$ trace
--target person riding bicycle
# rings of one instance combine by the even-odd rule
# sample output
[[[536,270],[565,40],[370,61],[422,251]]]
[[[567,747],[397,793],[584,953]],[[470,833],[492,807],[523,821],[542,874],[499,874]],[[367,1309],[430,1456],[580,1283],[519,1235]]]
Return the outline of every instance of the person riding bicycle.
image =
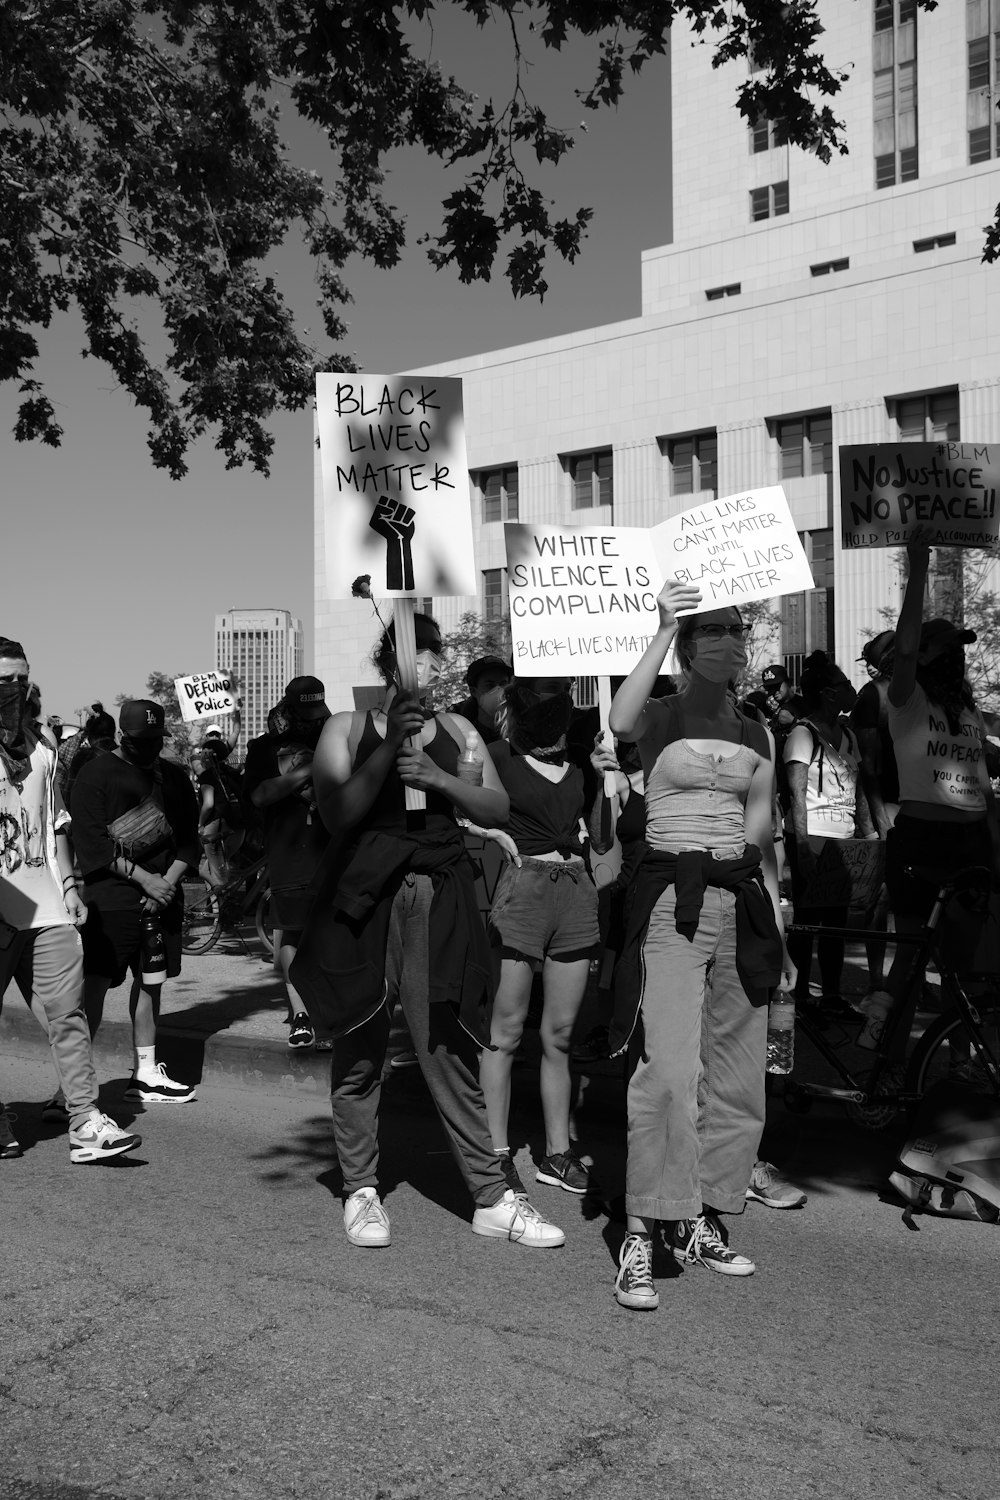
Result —
[[[996,871],[996,808],[983,754],[987,730],[965,674],[965,647],[978,639],[972,631],[943,618],[921,619],[930,555],[929,546],[915,539],[907,545],[909,572],[895,637],[893,671],[888,693],[888,716],[899,775],[900,809],[886,840],[886,882],[898,933],[917,934],[932,909],[938,887],[964,866],[983,866]],[[905,945],[899,948],[886,985],[896,1004],[914,1011],[920,985],[912,984],[912,959]],[[893,1028],[893,1055],[903,1057],[910,1026],[897,1023]]]
[[[234,731],[228,739],[218,725],[208,725],[192,758],[192,768],[197,779],[199,802],[199,833],[205,853],[205,875],[213,886],[222,886],[230,876],[232,861],[246,838],[246,823],[241,800],[241,774],[226,763],[238,741],[241,727],[241,704],[234,714]]]

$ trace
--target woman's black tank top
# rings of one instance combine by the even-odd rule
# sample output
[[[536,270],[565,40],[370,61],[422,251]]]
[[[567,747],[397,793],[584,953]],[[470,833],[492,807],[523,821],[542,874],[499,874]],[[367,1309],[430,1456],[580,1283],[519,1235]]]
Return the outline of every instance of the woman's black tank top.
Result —
[[[405,790],[393,764],[364,820],[364,828],[386,832],[406,833]],[[454,738],[437,720],[435,737],[422,749],[441,770],[456,776],[459,748]],[[440,832],[448,828],[458,831],[453,804],[438,792],[427,791],[426,830]],[[384,741],[374,726],[372,715],[368,712],[354,762],[354,769],[358,769]]]

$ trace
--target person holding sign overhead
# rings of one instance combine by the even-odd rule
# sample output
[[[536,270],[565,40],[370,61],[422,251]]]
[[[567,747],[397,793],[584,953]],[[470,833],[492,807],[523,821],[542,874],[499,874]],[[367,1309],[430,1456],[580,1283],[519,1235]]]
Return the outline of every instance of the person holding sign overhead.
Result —
[[[476,1046],[488,1046],[492,987],[489,950],[475,895],[474,874],[455,812],[487,826],[506,823],[510,806],[487,749],[482,750],[482,782],[458,778],[459,756],[474,731],[466,719],[425,709],[426,700],[440,674],[442,645],[439,627],[429,615],[414,614],[418,695],[398,687],[394,624],[384,633],[373,660],[388,689],[380,711],[336,713],[324,728],[312,765],[319,816],[343,841],[320,889],[291,973],[314,1021],[335,1036],[331,1082],[334,1137],[344,1179],[344,1230],[352,1245],[376,1249],[390,1245],[390,1221],[378,1193],[378,1126],[380,1094],[392,1009],[400,1001],[416,1055],[475,1206],[472,1232],[540,1249],[563,1245],[566,1237],[509,1187],[492,1146],[478,1074]],[[423,828],[408,827],[403,790],[411,786],[427,794]]]
[[[719,1215],[742,1213],[763,1126],[767,1004],[773,986],[795,982],[782,932],[772,831],[773,741],[764,726],[741,715],[727,695],[746,663],[745,627],[735,606],[696,612],[702,600],[699,588],[669,578],[658,597],[659,625],[651,643],[613,700],[609,727],[619,738],[638,742],[645,777],[646,849],[638,871],[626,939],[616,978],[616,1004],[609,1042],[612,1055],[626,1054],[628,1148],[626,1178],[627,1234],[620,1253],[615,1299],[624,1307],[646,1311],[659,1305],[652,1277],[651,1233],[656,1219],[669,1221],[673,1257],[682,1266],[697,1264],[733,1277],[753,1274],[754,1262],[731,1249]],[[677,695],[661,703],[648,696],[672,644],[684,681]]]
[[[898,932],[914,935],[928,917],[940,884],[964,866],[983,866],[996,870],[998,850],[995,803],[985,764],[986,727],[965,675],[965,647],[977,640],[974,632],[942,618],[921,619],[931,549],[918,538],[907,545],[909,570],[893,646],[893,668],[888,693],[888,715],[899,779],[899,812],[886,837],[886,884]],[[912,954],[900,944],[886,986],[896,1001],[914,1007],[921,987],[911,983]],[[909,1028],[901,1024],[893,1030],[900,1056],[907,1045]]]

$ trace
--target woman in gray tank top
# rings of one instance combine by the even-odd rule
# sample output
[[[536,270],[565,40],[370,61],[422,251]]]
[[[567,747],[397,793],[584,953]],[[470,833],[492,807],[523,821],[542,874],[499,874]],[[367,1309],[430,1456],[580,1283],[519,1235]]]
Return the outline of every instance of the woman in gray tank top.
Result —
[[[743,621],[733,606],[694,614],[701,602],[700,590],[670,579],[659,596],[660,628],[613,701],[609,726],[620,739],[638,742],[645,775],[647,825],[645,857],[638,873],[622,971],[626,978],[617,995],[610,1047],[627,1055],[628,1154],[626,1188],[628,1224],[615,1291],[621,1306],[654,1309],[659,1301],[651,1276],[651,1232],[655,1219],[669,1221],[672,1252],[680,1266],[700,1264],[725,1275],[747,1276],[755,1270],[752,1260],[731,1250],[719,1214],[742,1213],[763,1125],[767,1006],[771,986],[795,981],[783,939],[772,833],[773,742],[767,728],[740,715],[726,695],[746,663]],[[678,694],[663,703],[648,698],[672,644],[684,679]]]

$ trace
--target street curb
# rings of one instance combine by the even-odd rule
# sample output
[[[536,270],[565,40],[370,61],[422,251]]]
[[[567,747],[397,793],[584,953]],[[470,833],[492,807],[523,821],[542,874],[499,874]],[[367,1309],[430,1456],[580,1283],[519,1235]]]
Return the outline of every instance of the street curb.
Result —
[[[170,1075],[185,1083],[210,1085],[213,1081],[246,1088],[262,1087],[325,1102],[329,1099],[331,1054],[310,1049],[290,1050],[284,1040],[235,1036],[225,1031],[209,1033],[171,1026],[169,1015],[163,1015],[157,1030],[157,1053]],[[625,1113],[621,1065],[608,1061],[586,1071],[574,1066],[574,1115],[583,1125],[613,1125],[624,1129]],[[0,1058],[8,1055],[49,1056],[46,1035],[28,1008],[14,1000],[0,1010]],[[110,1020],[103,1022],[92,1047],[99,1081],[130,1076],[133,1064],[131,1025]],[[528,1092],[537,1096],[537,1033],[527,1032],[524,1039],[530,1055],[525,1067],[514,1066],[514,1106],[525,1102]],[[418,1068],[396,1072],[387,1063],[385,1076],[401,1084],[410,1078],[423,1080]]]

